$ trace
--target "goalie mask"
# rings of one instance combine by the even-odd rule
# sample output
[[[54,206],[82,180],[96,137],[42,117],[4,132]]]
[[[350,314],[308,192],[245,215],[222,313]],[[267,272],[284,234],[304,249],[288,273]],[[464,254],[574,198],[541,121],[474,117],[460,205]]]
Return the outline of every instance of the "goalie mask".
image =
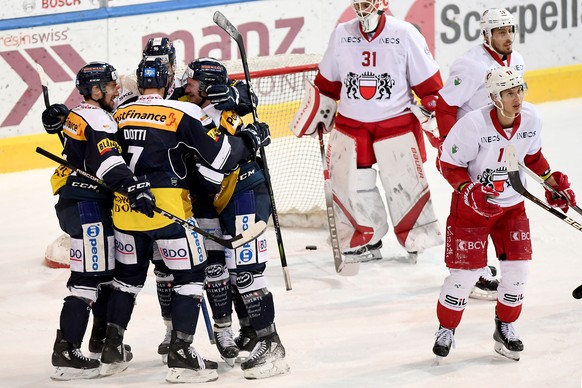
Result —
[[[92,86],[98,86],[104,95],[106,92],[106,84],[112,81],[117,81],[118,78],[116,69],[110,64],[103,62],[91,62],[80,69],[76,77],[76,87],[84,97],[91,97]]]
[[[182,77],[182,85],[186,84],[188,77],[199,81],[199,90],[205,92],[209,85],[216,85],[227,84],[229,83],[228,74],[225,66],[219,61],[213,58],[201,58],[191,62],[186,69]]]
[[[524,94],[527,90],[527,86],[521,75],[514,69],[507,67],[499,67],[488,72],[486,77],[485,86],[488,93],[493,98],[497,100],[501,100],[501,92],[519,86],[523,88]]]
[[[361,27],[363,32],[368,33],[373,32],[378,26],[380,19],[381,15],[384,10],[384,6],[388,4],[386,0],[352,0],[352,6],[356,14],[359,19]]]
[[[169,82],[169,75],[167,66],[162,61],[160,58],[151,59],[145,58],[139,63],[136,73],[138,87],[141,89],[147,89],[151,88],[160,89],[165,89],[167,93]]]
[[[480,22],[480,27],[484,38],[486,37],[488,41],[484,39],[484,45],[493,50],[494,50],[491,46],[492,33],[492,29],[509,26],[513,27],[511,32],[515,33],[517,29],[517,26],[511,13],[505,9],[501,8],[493,8],[485,10],[481,17]]]

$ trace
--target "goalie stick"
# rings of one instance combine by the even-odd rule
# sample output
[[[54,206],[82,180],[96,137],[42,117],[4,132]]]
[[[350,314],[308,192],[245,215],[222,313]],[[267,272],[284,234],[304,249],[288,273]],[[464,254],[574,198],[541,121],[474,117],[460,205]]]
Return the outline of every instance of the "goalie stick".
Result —
[[[561,198],[567,200],[563,195],[548,184],[539,176],[521,162],[519,162],[519,167],[525,172],[529,175],[537,182],[542,185],[545,189],[557,195]],[[582,214],[582,209],[577,206],[572,206],[569,202],[568,204],[569,208],[573,209],[575,211],[580,214]]]
[[[509,180],[511,185],[514,189],[516,191],[523,196],[536,204],[553,215],[562,220],[582,233],[582,224],[569,217],[565,214],[555,209],[529,192],[523,185],[519,173],[519,164],[515,147],[513,145],[509,145],[506,149],[506,160]]]
[[[219,11],[216,11],[213,16],[213,21],[229,35],[236,43],[240,53],[247,89],[251,100],[253,120],[255,125],[258,125],[258,117],[255,104],[252,98],[252,89],[250,75],[246,53],[242,36],[235,26]],[[264,147],[260,146],[260,155],[262,160],[265,179],[271,202],[273,225],[274,225],[279,254],[283,272],[287,292],[292,289],[289,271],[288,270],[285,251],[284,249],[278,213],[276,208],[274,195],[265,152]]]
[[[154,211],[179,224],[190,231],[195,232],[229,249],[235,249],[255,239],[266,230],[266,224],[264,221],[260,221],[251,226],[241,234],[228,239],[221,238],[178,217],[156,206]],[[94,176],[82,169],[78,168],[67,161],[47,151],[40,147],[36,147],[36,152],[72,170],[78,174],[112,191],[104,181]]]
[[[47,77],[46,73],[41,65],[37,63],[37,71],[39,75],[41,82],[43,95],[45,106],[48,109],[50,106],[49,94],[48,89],[48,84]],[[64,138],[63,133],[59,131],[57,134],[62,145],[63,143],[64,146]]]
[[[333,194],[329,182],[329,171],[327,167],[325,148],[323,136],[323,130],[320,126],[317,131],[318,135],[324,175],[324,187],[326,206],[326,213],[330,234],[330,238],[336,273],[345,276],[353,276],[358,274],[359,270],[359,263],[348,263],[344,262],[341,251],[339,247],[339,242],[337,234],[336,221],[335,213],[333,207]]]

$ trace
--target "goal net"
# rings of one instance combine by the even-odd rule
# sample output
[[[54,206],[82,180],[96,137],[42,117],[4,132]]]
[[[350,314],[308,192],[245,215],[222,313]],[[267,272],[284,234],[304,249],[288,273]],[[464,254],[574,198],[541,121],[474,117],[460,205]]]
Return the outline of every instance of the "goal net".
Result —
[[[280,224],[284,226],[321,227],[326,225],[323,171],[318,139],[310,137],[297,138],[290,130],[289,125],[303,98],[305,79],[313,80],[321,56],[300,54],[250,58],[248,63],[253,90],[259,99],[257,113],[259,120],[269,124],[271,132],[272,142],[265,150]],[[45,263],[52,268],[68,267],[69,255],[69,239],[67,235],[61,235],[47,247],[45,254]],[[225,61],[231,79],[245,79],[241,60]],[[244,118],[245,123],[251,123],[253,119],[251,115]],[[176,74],[182,74],[184,69],[177,69]]]

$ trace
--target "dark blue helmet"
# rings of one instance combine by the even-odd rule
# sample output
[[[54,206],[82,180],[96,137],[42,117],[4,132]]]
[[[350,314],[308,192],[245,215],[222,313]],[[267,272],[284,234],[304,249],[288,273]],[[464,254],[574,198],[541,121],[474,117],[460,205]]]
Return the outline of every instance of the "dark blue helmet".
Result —
[[[104,62],[91,62],[81,68],[77,74],[76,79],[76,88],[79,90],[80,94],[86,97],[91,95],[92,86],[98,85],[103,93],[105,93],[105,85],[111,81],[117,81],[118,78],[116,70],[112,65]]]
[[[169,38],[163,37],[149,39],[143,51],[143,59],[151,59],[160,58],[164,64],[169,64],[173,67],[175,66],[176,56],[176,52],[174,47],[172,43]]]
[[[167,89],[169,81],[169,74],[167,66],[160,58],[150,59],[144,57],[139,64],[136,73],[138,86],[140,89],[153,88],[159,89],[163,88]]]
[[[191,78],[200,81],[200,90],[206,90],[207,86],[214,85],[225,84],[229,83],[226,67],[219,61],[213,58],[200,58],[191,62],[186,69],[182,79],[182,85],[186,82],[187,78]]]

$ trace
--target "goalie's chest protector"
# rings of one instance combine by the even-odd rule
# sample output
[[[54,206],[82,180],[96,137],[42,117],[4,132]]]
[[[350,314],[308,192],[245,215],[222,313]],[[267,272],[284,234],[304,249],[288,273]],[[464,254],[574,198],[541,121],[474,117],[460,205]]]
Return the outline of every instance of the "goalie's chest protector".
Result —
[[[499,126],[495,116],[495,108],[487,107],[474,111],[466,115],[453,126],[443,145],[441,160],[447,163],[462,167],[466,167],[473,182],[479,182],[498,191],[500,196],[490,201],[504,207],[511,206],[523,201],[523,197],[514,190],[509,183],[505,153],[507,146],[511,144],[516,146],[518,161],[523,163],[525,156],[534,154],[541,149],[541,139],[540,135],[542,124],[541,117],[535,108],[530,103],[524,102],[521,114],[509,134]]]
[[[319,66],[321,75],[331,82],[341,82],[342,86],[338,112],[345,116],[361,122],[375,122],[402,115],[413,100],[410,88],[421,83],[432,76],[438,71],[438,67],[426,45],[424,38],[411,24],[388,16],[381,23],[375,35],[371,39],[362,35],[357,19],[339,25],[331,37],[328,48]]]

